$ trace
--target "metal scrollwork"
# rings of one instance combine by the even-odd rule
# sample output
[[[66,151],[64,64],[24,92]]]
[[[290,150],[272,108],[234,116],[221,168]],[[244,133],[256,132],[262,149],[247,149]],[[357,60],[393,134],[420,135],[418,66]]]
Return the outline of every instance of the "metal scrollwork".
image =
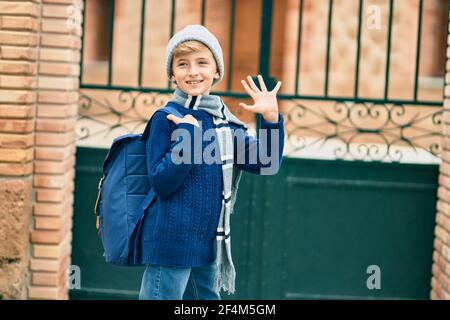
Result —
[[[320,153],[327,144],[331,145],[333,158],[345,160],[382,161],[398,162],[405,161],[412,151],[416,156],[420,152],[437,157],[441,149],[439,142],[442,117],[442,109],[435,107],[422,107],[419,111],[418,107],[387,103],[356,102],[336,101],[331,106],[323,105],[309,105],[304,101],[293,100],[294,103],[289,110],[285,110],[287,143],[290,147],[286,155],[295,155],[314,147]]]
[[[285,116],[285,128],[286,134],[285,155],[292,156],[322,158],[326,155],[332,159],[374,161],[407,162],[410,157],[440,156],[441,148],[439,143],[442,118],[442,107],[421,107],[390,103],[357,102],[349,101],[320,101],[318,105],[306,100],[287,100],[282,110]],[[82,90],[79,102],[79,120],[77,124],[77,141],[83,141],[92,138],[98,142],[93,144],[107,147],[112,138],[128,133],[141,133],[150,116],[156,110],[164,106],[170,98],[168,94],[131,91],[106,91],[103,96],[98,94],[98,90],[91,94]]]
[[[168,95],[157,93],[153,93],[126,91],[114,92],[110,90],[103,92],[104,96],[101,95],[101,91],[88,92],[83,90],[80,95],[79,102],[79,117],[77,123],[77,143],[89,139],[93,139],[102,142],[107,138],[117,134],[110,134],[115,130],[119,130],[120,134],[131,133],[141,133],[143,128],[154,111],[164,106],[169,99]]]

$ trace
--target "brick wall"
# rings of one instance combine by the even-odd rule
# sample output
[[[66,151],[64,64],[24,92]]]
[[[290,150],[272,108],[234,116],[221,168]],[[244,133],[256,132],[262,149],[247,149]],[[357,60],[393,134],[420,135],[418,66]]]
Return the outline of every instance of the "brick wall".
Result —
[[[431,287],[432,285],[431,295],[431,299],[443,299],[450,300],[450,58],[450,23],[449,26],[449,33],[447,43],[447,61],[446,68],[444,108],[442,139],[443,152],[441,157],[442,161],[440,169],[437,209],[434,248]]]
[[[82,0],[35,0],[31,1],[0,1],[0,162],[0,298],[68,299],[68,270],[70,263],[75,154],[75,136],[74,127],[77,116],[78,82],[81,41],[80,17],[82,8]]]
[[[0,298],[7,299],[23,299],[27,297],[27,293],[29,254],[29,228],[32,206],[33,167],[34,153],[34,127],[36,112],[37,92],[36,94],[37,81],[38,33],[40,5],[38,1],[0,1]]]

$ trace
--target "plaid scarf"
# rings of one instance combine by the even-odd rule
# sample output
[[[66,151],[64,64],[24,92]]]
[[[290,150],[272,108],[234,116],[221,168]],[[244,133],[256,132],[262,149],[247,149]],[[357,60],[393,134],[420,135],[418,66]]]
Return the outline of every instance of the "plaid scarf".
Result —
[[[242,171],[233,165],[234,161],[233,142],[232,135],[229,122],[235,123],[247,129],[247,126],[231,113],[220,97],[215,95],[195,96],[188,95],[176,87],[173,97],[171,101],[190,109],[199,110],[204,110],[213,116],[213,121],[218,140],[222,170],[223,180],[222,203],[219,221],[216,234],[216,242],[217,246],[215,263],[217,267],[214,283],[214,290],[219,293],[222,288],[230,294],[235,293],[235,285],[236,271],[232,260],[231,249],[230,226],[230,216],[233,211],[237,191]]]

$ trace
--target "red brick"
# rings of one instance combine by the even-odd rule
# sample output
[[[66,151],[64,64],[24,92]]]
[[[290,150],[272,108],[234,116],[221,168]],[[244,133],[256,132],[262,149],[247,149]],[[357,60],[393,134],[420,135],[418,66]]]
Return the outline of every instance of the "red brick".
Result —
[[[33,160],[34,151],[33,148],[23,149],[22,149],[0,148],[0,162],[7,162],[24,163],[29,162]]]
[[[58,246],[60,245],[38,245],[34,244],[32,245],[33,251],[33,257],[38,258],[45,258],[43,259],[49,258],[56,259],[60,258],[60,255],[58,250]]]
[[[30,286],[28,290],[28,298],[31,299],[55,300],[58,298],[58,289],[55,287],[48,287],[34,286]]]
[[[47,18],[68,18],[72,14],[71,13],[67,6],[56,5],[52,5],[48,4],[44,6],[43,7],[43,11],[42,15]]]
[[[0,133],[0,148],[20,148],[22,149],[27,148],[33,146],[34,142],[34,135],[33,133],[27,134],[8,134]]]
[[[61,242],[55,245],[46,245],[34,244],[32,245],[33,249],[33,254],[35,258],[40,258],[59,259],[63,259],[66,255],[70,254],[70,246],[68,242],[66,241],[61,241]]]
[[[45,132],[63,132],[63,133],[67,131],[73,130],[74,127],[76,122],[77,117],[70,117],[72,118],[60,119],[54,119],[38,118],[36,122],[36,131]]]
[[[450,85],[446,85],[444,90],[444,94],[446,98],[449,98],[450,96]]]
[[[34,126],[34,120],[29,120],[9,119],[0,119],[0,132],[20,133],[24,133],[33,132]]]
[[[2,90],[4,89],[0,90],[0,103],[4,104],[15,103],[28,104],[36,102],[36,98],[37,96],[35,92],[34,91],[18,90]],[[1,66],[1,61],[0,64]]]
[[[57,286],[59,282],[60,275],[58,273],[54,272],[33,272],[32,275],[32,285],[35,286]]]
[[[59,146],[63,147],[74,143],[76,139],[76,133],[72,131],[68,131],[70,132],[62,133],[50,133],[36,132],[36,145],[41,146]]]
[[[73,189],[73,181],[66,185],[65,188],[61,189],[36,188],[36,197],[37,201],[41,202],[61,202],[67,197],[69,192]]]
[[[27,16],[31,15],[36,17],[39,16],[40,10],[38,5],[34,3],[22,1],[1,1],[0,4],[0,14],[9,15],[23,15]]]
[[[21,176],[28,175],[33,173],[33,164],[34,163],[31,162],[22,164],[16,163],[0,163],[0,175],[9,176]]]
[[[0,105],[0,118],[33,118],[36,114],[34,105],[30,105],[26,106],[22,105]]]
[[[450,280],[449,276],[444,273],[437,264],[433,264],[432,270],[435,278],[439,284],[442,290],[446,295],[449,291],[450,293]]]
[[[50,62],[42,62],[39,66],[39,71],[41,75],[50,75],[72,77],[76,77],[79,75],[80,69],[79,65],[77,64],[64,63]],[[77,85],[76,87],[77,89],[79,85],[77,81]]]
[[[443,295],[441,286],[438,281],[434,276],[432,279],[432,287],[434,292],[435,292],[438,299],[442,299]]]
[[[79,37],[71,35],[63,34],[42,34],[41,37],[41,45],[43,46],[61,48],[68,48],[76,50],[80,50],[81,48],[81,40]]]
[[[434,290],[431,290],[430,293],[430,299],[433,300],[438,300],[439,298],[437,294]]]
[[[35,147],[35,159],[38,160],[48,160],[61,161],[65,160],[69,157],[75,155],[76,150],[76,146],[75,144],[71,144],[63,147],[43,147],[41,146]]]
[[[32,258],[30,261],[30,267],[31,271],[44,272],[48,272],[61,273],[62,270],[68,270],[69,266],[68,267],[69,261],[69,256],[66,256],[61,259],[38,259]]]
[[[60,118],[64,118],[68,117],[75,116],[78,114],[78,105],[73,104],[71,105],[42,105],[42,104],[38,106],[38,116],[42,118],[53,118],[51,119]]]
[[[32,231],[31,234],[31,243],[36,244],[42,243],[43,244],[57,244],[61,242],[63,238],[62,232],[60,231],[42,231],[38,230],[36,231]]]
[[[0,16],[0,28],[4,30],[8,30],[31,31],[38,31],[38,22],[36,18],[27,17],[13,16]]]
[[[63,220],[61,217],[36,217],[35,220],[35,229],[46,230],[60,230],[62,226]]]
[[[38,96],[38,101],[41,103],[50,103],[62,105],[63,104],[77,104],[78,102],[78,96],[79,96],[78,92],[72,91],[73,92],[52,91],[40,90]]]
[[[441,226],[437,225],[435,227],[435,234],[442,242],[446,244],[450,244],[449,239],[450,241],[449,234],[445,229],[444,230]]]
[[[37,65],[35,62],[15,61],[0,61],[0,73],[5,74],[15,74],[36,75],[37,73]],[[6,93],[1,93],[2,95]],[[3,45],[2,48],[3,50]]]
[[[67,62],[78,63],[80,60],[80,54],[78,50],[67,49],[63,48],[41,48],[40,55],[40,59],[43,61],[63,62]]]
[[[447,178],[450,177],[450,164],[447,162],[446,161],[442,161],[439,167],[439,171],[440,173],[445,175]]]
[[[450,192],[443,186],[439,186],[438,189],[438,198],[446,202],[450,202]]]
[[[443,213],[439,212],[438,213],[436,217],[436,220],[438,224],[442,227],[448,232],[450,232],[450,219],[449,217],[444,215]]]
[[[441,174],[440,176],[439,174],[438,181],[439,185],[443,186],[448,189],[450,190],[450,177],[449,177],[445,175]]]
[[[45,33],[47,32],[52,33],[58,33],[67,35],[71,35],[70,34],[79,36],[81,35],[79,31],[78,32],[79,24],[74,21],[76,20],[71,18],[67,19],[44,18],[42,20],[42,32]]]
[[[71,180],[70,179],[70,172],[67,173],[63,175],[46,175],[36,174],[34,177],[34,185],[35,187],[48,188],[61,188],[68,184]]]
[[[35,163],[35,173],[39,174],[63,174],[67,172],[73,168],[75,160],[74,157],[70,157],[65,161],[48,161],[36,160]]]
[[[1,31],[0,29],[0,42],[2,45],[23,46],[35,47],[38,43],[38,35],[28,32],[6,31]]]
[[[443,103],[444,105],[444,107],[443,110],[445,114],[447,112],[450,111],[450,99],[444,99]]]
[[[71,213],[73,209],[72,204],[73,206],[73,196],[67,198],[64,202],[60,203],[52,203],[38,202],[34,204],[33,212],[35,216],[62,216],[65,214],[69,214]]]
[[[6,88],[22,90],[25,89],[36,89],[37,80],[35,76],[27,76],[7,75],[0,75],[0,87],[6,89]]]
[[[54,259],[36,259],[32,258],[30,261],[30,269],[33,271],[39,271],[54,272],[58,272],[60,268],[61,262],[61,261]]]
[[[9,60],[23,60],[36,61],[37,59],[37,48],[35,47],[28,47],[6,46],[0,46],[0,59]]]
[[[65,76],[61,77],[55,76],[43,76],[43,75],[39,77],[38,86],[39,89],[46,89],[69,90],[78,90],[79,86],[77,77],[69,77]]]

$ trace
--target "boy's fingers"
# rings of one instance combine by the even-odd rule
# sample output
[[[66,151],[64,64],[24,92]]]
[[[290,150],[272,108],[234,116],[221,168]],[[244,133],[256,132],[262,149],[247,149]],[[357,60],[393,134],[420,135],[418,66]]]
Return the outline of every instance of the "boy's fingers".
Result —
[[[184,120],[184,122],[187,122],[192,124],[198,127],[199,127],[199,124],[196,118],[191,115],[187,115],[181,120]]]
[[[239,103],[239,107],[240,106],[247,110],[252,111],[253,111],[252,108],[252,106],[250,106],[244,103]]]
[[[258,79],[260,86],[263,92],[264,91],[268,91],[263,79],[261,75],[258,75]]]
[[[279,89],[280,89],[281,85],[281,81],[278,81],[278,82],[275,87],[271,92],[272,93],[273,93],[277,94]]]
[[[254,93],[255,94],[253,91],[247,84],[244,80],[241,80],[241,82],[244,87],[244,88],[248,94],[252,97],[254,97]]]
[[[170,115],[167,115],[167,119],[174,122],[177,126],[178,125],[181,123],[189,123],[197,126],[198,128],[199,126],[197,119],[191,115],[186,115],[182,118],[180,118],[172,114],[168,114]]]
[[[196,119],[191,115],[186,115],[184,118],[185,120],[196,121]]]
[[[176,124],[178,124],[179,123],[181,119],[172,114],[168,114],[170,115],[167,115],[167,119],[174,122]]]
[[[256,85],[251,77],[252,76],[247,76],[247,78],[249,82],[252,89],[256,92],[260,92],[259,88]]]

